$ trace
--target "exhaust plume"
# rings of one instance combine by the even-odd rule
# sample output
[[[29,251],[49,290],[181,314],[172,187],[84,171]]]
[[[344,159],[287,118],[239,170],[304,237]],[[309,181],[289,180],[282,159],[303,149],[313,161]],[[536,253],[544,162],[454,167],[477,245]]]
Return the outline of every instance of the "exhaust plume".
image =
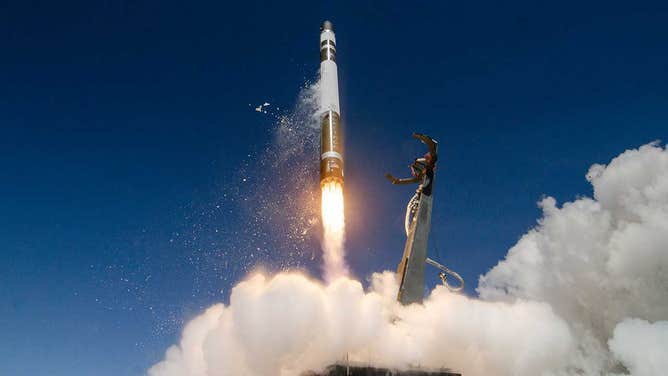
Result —
[[[339,182],[335,181],[327,181],[322,186],[321,206],[323,230],[323,238],[322,242],[325,280],[332,281],[339,277],[347,275],[347,269],[344,258],[345,222],[343,188]]]

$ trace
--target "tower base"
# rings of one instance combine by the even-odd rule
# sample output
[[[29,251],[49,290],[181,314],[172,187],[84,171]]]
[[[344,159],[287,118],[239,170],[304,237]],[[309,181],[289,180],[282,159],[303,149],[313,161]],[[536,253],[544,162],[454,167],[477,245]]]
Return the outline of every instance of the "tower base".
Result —
[[[423,370],[419,369],[403,370],[390,369],[356,365],[335,364],[326,368],[325,371],[318,373],[313,372],[304,374],[303,376],[462,376],[461,374],[446,370]]]

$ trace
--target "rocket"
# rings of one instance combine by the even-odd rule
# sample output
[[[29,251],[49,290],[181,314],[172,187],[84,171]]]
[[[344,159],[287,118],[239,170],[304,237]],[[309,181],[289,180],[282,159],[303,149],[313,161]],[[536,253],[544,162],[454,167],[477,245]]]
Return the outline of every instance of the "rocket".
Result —
[[[331,182],[337,182],[343,185],[343,140],[340,121],[340,114],[336,57],[336,41],[333,24],[329,21],[324,21],[320,29],[320,108],[322,112],[320,116],[321,130],[320,171],[320,179],[321,185]]]

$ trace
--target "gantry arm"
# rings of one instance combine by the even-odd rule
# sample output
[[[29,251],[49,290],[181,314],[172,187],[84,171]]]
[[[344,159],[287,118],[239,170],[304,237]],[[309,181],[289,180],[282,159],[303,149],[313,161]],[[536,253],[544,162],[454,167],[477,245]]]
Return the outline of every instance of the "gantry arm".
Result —
[[[433,164],[435,164],[437,157],[438,142],[432,138],[426,135],[419,133],[413,133],[413,137],[419,140],[428,147],[430,153],[433,159]]]
[[[404,178],[397,178],[392,175],[386,172],[385,176],[391,183],[397,185],[405,184],[418,183],[420,178],[416,177]]]

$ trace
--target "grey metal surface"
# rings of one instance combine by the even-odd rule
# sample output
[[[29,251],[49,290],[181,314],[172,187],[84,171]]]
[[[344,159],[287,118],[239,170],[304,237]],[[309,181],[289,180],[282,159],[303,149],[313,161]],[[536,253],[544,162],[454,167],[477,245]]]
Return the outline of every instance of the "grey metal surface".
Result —
[[[400,286],[398,294],[398,301],[405,305],[413,303],[421,303],[424,295],[424,277],[425,263],[427,256],[427,247],[431,224],[431,216],[433,196],[422,194],[420,196],[417,212],[412,222],[404,250],[402,260],[399,265],[397,272],[400,277]]]
[[[329,366],[324,372],[318,373],[313,372],[307,373],[301,376],[461,376],[461,374],[452,372],[448,370],[422,370],[418,369],[406,370],[398,370],[394,369],[378,368],[370,366],[335,364],[336,365]]]

